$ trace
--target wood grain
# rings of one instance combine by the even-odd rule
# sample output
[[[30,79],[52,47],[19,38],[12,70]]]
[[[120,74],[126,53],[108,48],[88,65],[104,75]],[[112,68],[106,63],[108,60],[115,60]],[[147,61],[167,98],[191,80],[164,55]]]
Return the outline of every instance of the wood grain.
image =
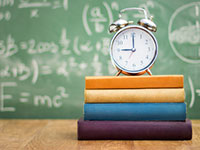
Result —
[[[77,121],[73,120],[50,120],[49,122],[44,129],[40,131],[40,133],[35,136],[24,148],[25,150],[34,149],[36,150],[41,149],[53,150],[60,149],[58,150],[65,149],[77,149],[77,143],[76,133],[77,125]]]
[[[153,149],[160,150],[189,150],[187,149],[193,150],[200,149],[200,120],[192,120],[193,130],[193,139],[190,141],[126,141],[114,141],[110,140],[106,141],[103,140],[99,141],[77,141],[77,120],[0,120],[0,149],[25,149],[23,150],[32,149],[42,149],[54,150],[56,149],[63,150],[61,149],[72,150],[117,150],[121,149],[126,150],[155,150]]]
[[[31,141],[34,136],[39,133],[40,130],[46,125],[48,121],[46,120],[47,121],[34,120],[29,121],[25,120],[10,120],[4,121],[6,120],[1,120],[0,123],[3,122],[8,122],[6,123],[0,127],[0,148],[3,149],[20,149],[24,146],[30,141]]]

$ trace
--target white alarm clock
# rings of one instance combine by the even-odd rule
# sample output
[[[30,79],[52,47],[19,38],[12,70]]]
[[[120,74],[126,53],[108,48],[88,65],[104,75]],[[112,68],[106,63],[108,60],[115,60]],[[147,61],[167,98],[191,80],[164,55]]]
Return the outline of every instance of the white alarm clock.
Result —
[[[117,76],[121,73],[128,75],[139,75],[143,74],[147,72],[150,75],[152,75],[150,69],[154,63],[157,57],[158,53],[158,46],[157,41],[155,37],[152,33],[152,32],[156,32],[157,28],[154,22],[152,22],[152,18],[150,19],[147,18],[147,14],[145,10],[141,8],[126,8],[122,10],[121,10],[119,14],[119,19],[112,24],[110,26],[109,31],[112,32],[116,32],[116,33],[113,37],[110,44],[110,54],[113,65],[117,68],[118,71]],[[138,21],[138,25],[134,25],[132,21],[127,21],[123,19],[121,19],[123,11],[124,12],[129,10],[139,10],[144,12],[145,18]]]

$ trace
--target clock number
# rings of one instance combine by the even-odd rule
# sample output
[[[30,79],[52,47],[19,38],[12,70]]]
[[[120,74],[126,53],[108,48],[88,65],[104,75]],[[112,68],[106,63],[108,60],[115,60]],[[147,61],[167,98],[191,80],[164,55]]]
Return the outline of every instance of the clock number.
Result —
[[[149,46],[148,49],[149,52],[151,50]]]
[[[143,61],[141,60],[140,62],[142,66],[143,62]]]
[[[142,34],[140,34],[140,39],[142,39]]]
[[[132,64],[132,67],[136,67],[136,65],[134,64]]]
[[[123,39],[127,40],[128,39],[128,35],[123,35]]]
[[[148,55],[144,58],[149,59],[149,56]]]
[[[122,56],[119,56],[119,60],[123,59],[122,58]]]
[[[120,52],[120,50],[121,49],[117,48],[117,52]]]
[[[119,45],[122,45],[123,43],[123,41],[119,40],[121,41],[117,41],[118,46]]]
[[[147,45],[148,44],[148,40],[145,40],[145,44]]]
[[[126,64],[125,65],[129,64],[128,63],[128,61],[125,61]]]

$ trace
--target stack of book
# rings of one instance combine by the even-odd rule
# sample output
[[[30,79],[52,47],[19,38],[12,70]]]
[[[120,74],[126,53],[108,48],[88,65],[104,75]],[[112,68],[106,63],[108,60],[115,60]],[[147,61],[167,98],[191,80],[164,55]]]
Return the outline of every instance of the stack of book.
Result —
[[[192,137],[192,130],[191,121],[186,118],[186,110],[184,86],[184,80],[182,75],[165,75],[161,76],[130,76],[108,77],[85,77],[85,95],[84,114],[84,118],[78,121],[78,139],[81,140],[152,140],[190,140]]]

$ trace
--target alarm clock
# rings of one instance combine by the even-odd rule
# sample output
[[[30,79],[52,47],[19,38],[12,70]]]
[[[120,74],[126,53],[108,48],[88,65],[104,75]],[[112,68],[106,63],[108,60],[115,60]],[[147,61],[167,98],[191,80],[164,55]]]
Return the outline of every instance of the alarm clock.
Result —
[[[150,70],[156,59],[158,54],[158,46],[157,41],[155,37],[152,33],[152,32],[156,32],[157,28],[155,24],[152,20],[152,17],[148,18],[147,15],[146,11],[142,8],[125,8],[120,11],[119,15],[119,19],[110,25],[109,29],[110,33],[115,32],[116,32],[111,41],[110,46],[110,52],[111,60],[114,66],[116,67],[118,71],[117,76],[121,73],[122,73],[126,75],[141,75],[145,73],[152,75],[151,71]],[[144,16],[146,17],[138,21],[138,25],[134,25],[133,21],[127,21],[123,19],[122,20],[122,15],[125,11],[129,11],[132,10],[136,10],[144,12]]]

